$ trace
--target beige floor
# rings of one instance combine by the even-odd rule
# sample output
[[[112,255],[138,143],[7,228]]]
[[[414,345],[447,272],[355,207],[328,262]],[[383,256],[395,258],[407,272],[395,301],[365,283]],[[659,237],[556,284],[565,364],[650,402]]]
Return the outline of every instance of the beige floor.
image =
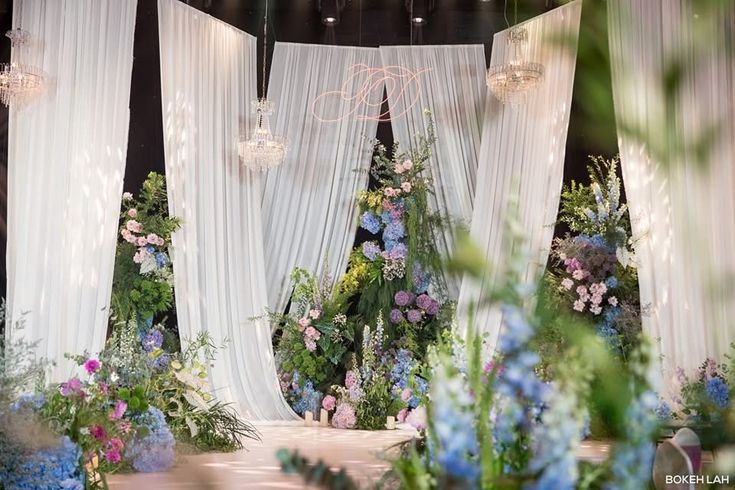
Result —
[[[108,479],[112,490],[187,489],[197,490],[216,489],[220,490],[241,489],[297,489],[306,488],[300,477],[283,474],[275,455],[277,449],[283,447],[297,449],[305,456],[313,460],[321,459],[334,467],[343,467],[363,485],[377,481],[388,467],[388,463],[380,459],[380,454],[385,449],[411,437],[413,432],[403,430],[387,431],[369,431],[341,430],[329,428],[310,428],[299,426],[261,426],[262,442],[250,442],[247,450],[226,454],[206,454],[187,457],[169,473],[115,475]],[[610,447],[605,442],[584,441],[580,449],[580,459],[599,461],[605,459]]]

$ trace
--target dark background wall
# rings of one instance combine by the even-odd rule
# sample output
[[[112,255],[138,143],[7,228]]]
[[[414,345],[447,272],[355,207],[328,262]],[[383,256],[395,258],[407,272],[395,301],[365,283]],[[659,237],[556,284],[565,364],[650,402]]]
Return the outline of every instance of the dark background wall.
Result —
[[[395,44],[484,44],[486,59],[490,59],[493,33],[506,28],[503,0],[436,0],[436,7],[423,28],[411,27],[403,0],[346,0],[340,23],[334,27],[324,27],[313,0],[270,0],[268,57],[270,61],[274,38],[279,41],[323,44],[356,45],[370,47]],[[149,171],[164,172],[157,8],[157,0],[138,0],[130,108],[130,129],[124,187],[126,191],[136,192]],[[572,105],[565,165],[565,181],[584,179],[587,154],[614,155],[617,151],[616,137],[612,131],[599,137],[581,110],[577,90]],[[254,35],[259,35],[258,64],[260,68],[264,0],[190,0],[186,3]],[[7,204],[7,108],[0,106],[0,293],[4,298],[6,287],[5,249]],[[556,6],[552,0],[518,0],[519,21],[538,15]],[[12,0],[0,0],[0,32],[11,28]],[[609,75],[596,66],[594,74],[582,63],[578,63],[576,78],[594,76],[609,82]],[[389,146],[392,141],[390,122],[379,123],[378,137]],[[3,38],[0,42],[0,61],[9,61],[10,42]],[[511,0],[506,13],[513,23],[513,4]],[[612,95],[600,109],[610,111]],[[587,16],[583,7],[583,24]]]

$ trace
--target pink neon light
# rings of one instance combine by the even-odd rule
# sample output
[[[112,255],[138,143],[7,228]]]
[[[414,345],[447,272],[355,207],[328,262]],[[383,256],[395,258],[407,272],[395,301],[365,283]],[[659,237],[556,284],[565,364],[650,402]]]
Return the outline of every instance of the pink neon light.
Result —
[[[322,122],[336,122],[353,116],[360,120],[370,120],[385,121],[398,118],[406,114],[420,99],[421,87],[417,77],[430,70],[426,68],[413,71],[405,67],[394,65],[377,68],[372,68],[364,64],[357,64],[348,69],[349,76],[342,86],[340,90],[326,91],[317,96],[311,104],[311,111],[315,118]],[[380,107],[387,101],[392,99],[397,102],[399,108],[393,107],[393,113],[386,111],[381,113],[376,117],[357,114],[365,105],[369,108]],[[342,111],[343,104],[336,105],[342,113],[338,115],[325,114],[327,101],[335,97],[352,106],[347,112]],[[386,98],[383,97],[383,86],[385,86]],[[404,108],[399,109],[402,103]]]

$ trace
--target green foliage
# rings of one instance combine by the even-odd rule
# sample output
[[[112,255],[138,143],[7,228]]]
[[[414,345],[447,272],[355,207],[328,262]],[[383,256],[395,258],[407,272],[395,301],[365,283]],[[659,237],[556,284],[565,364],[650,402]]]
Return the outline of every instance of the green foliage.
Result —
[[[172,268],[167,251],[171,241],[171,234],[180,227],[180,219],[169,216],[165,181],[165,177],[152,171],[144,182],[138,200],[126,195],[123,201],[123,209],[120,216],[120,234],[116,253],[111,307],[118,320],[126,321],[135,318],[146,319],[170,310],[173,304]],[[137,262],[133,259],[140,256],[140,249],[150,247],[153,251],[148,255],[152,258],[147,262]],[[141,238],[143,242],[152,235],[161,239],[158,243],[138,243]]]
[[[307,459],[301,456],[297,450],[291,451],[282,448],[277,451],[276,455],[281,464],[282,472],[289,474],[300,474],[306,483],[310,486],[332,490],[356,490],[358,486],[355,481],[350,478],[343,468],[338,472],[332,471],[330,467],[320,460],[315,464],[310,463]]]

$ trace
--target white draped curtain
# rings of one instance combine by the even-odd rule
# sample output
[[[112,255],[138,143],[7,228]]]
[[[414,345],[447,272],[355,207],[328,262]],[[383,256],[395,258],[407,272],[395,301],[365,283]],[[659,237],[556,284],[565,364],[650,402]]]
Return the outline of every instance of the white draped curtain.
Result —
[[[219,400],[234,403],[242,415],[254,420],[284,420],[297,418],[282,397],[277,379],[269,326],[265,317],[266,299],[260,202],[260,176],[243,168],[238,161],[237,141],[252,121],[250,103],[256,96],[256,38],[175,0],[158,0],[164,139],[170,213],[184,220],[181,229],[174,234],[172,251],[178,322],[182,338],[191,338],[201,331],[207,331],[217,343],[227,341],[227,345],[210,368],[210,383]]]
[[[431,199],[431,209],[439,212],[449,224],[468,226],[471,218],[481,143],[486,94],[484,45],[453,45],[449,46],[381,46],[380,51],[384,68],[396,74],[386,84],[394,137],[406,150],[413,144],[416,134],[425,134],[427,127],[426,109],[431,111],[438,140],[432,149],[433,156],[428,163],[435,192]],[[453,226],[446,226],[442,235],[436,237],[440,252],[448,254],[453,250]],[[459,285],[450,280],[448,284],[450,295],[456,298]]]
[[[64,353],[101,350],[106,337],[119,212],[126,155],[129,120],[128,110],[133,56],[133,41],[137,0],[22,0],[14,2],[14,26],[21,26],[33,36],[28,47],[13,50],[12,61],[37,66],[46,73],[47,87],[44,94],[24,107],[10,109],[8,152],[8,235],[7,249],[9,322],[7,334],[10,340],[23,337],[29,340],[40,340],[38,354],[58,363],[50,374],[51,381],[63,380],[73,372],[73,363],[63,358]],[[19,329],[12,323],[22,319],[25,328]]]
[[[577,43],[582,3],[577,0],[521,24],[528,30],[528,42],[525,48],[525,58],[545,65],[545,80],[524,104],[515,107],[504,105],[489,93],[485,112],[471,232],[471,237],[483,250],[492,271],[478,282],[467,276],[462,282],[457,311],[464,312],[494,286],[508,260],[510,251],[519,245],[509,237],[506,222],[509,216],[516,220],[524,239],[525,253],[529,260],[526,270],[526,280],[535,280],[544,271],[553,235],[563,178],[564,161],[575,68]],[[501,314],[496,308],[480,308],[474,319],[476,329],[487,334],[488,349],[494,348],[501,325]],[[494,35],[491,65],[508,62],[507,30]],[[457,327],[463,333],[467,326],[465,317]]]
[[[274,134],[288,137],[289,145],[285,163],[267,174],[262,201],[266,274],[269,306],[273,311],[283,312],[291,295],[290,274],[295,266],[336,276],[345,270],[357,225],[355,195],[366,187],[372,154],[372,141],[376,134],[383,84],[379,69],[378,50],[373,48],[275,43],[267,97],[275,103],[275,113],[271,121]]]
[[[657,340],[667,381],[671,383],[676,368],[695,369],[709,356],[721,359],[734,338],[735,298],[731,279],[735,273],[735,255],[732,251],[735,240],[735,104],[735,61],[731,55],[732,28],[735,23],[735,2],[692,2],[681,0],[619,1],[608,3],[614,99],[625,188],[631,216],[639,278],[644,330]],[[674,61],[680,62],[683,76],[676,104],[669,103],[663,92],[663,78]],[[715,137],[703,161],[691,152],[693,145],[712,127],[716,128]]]

